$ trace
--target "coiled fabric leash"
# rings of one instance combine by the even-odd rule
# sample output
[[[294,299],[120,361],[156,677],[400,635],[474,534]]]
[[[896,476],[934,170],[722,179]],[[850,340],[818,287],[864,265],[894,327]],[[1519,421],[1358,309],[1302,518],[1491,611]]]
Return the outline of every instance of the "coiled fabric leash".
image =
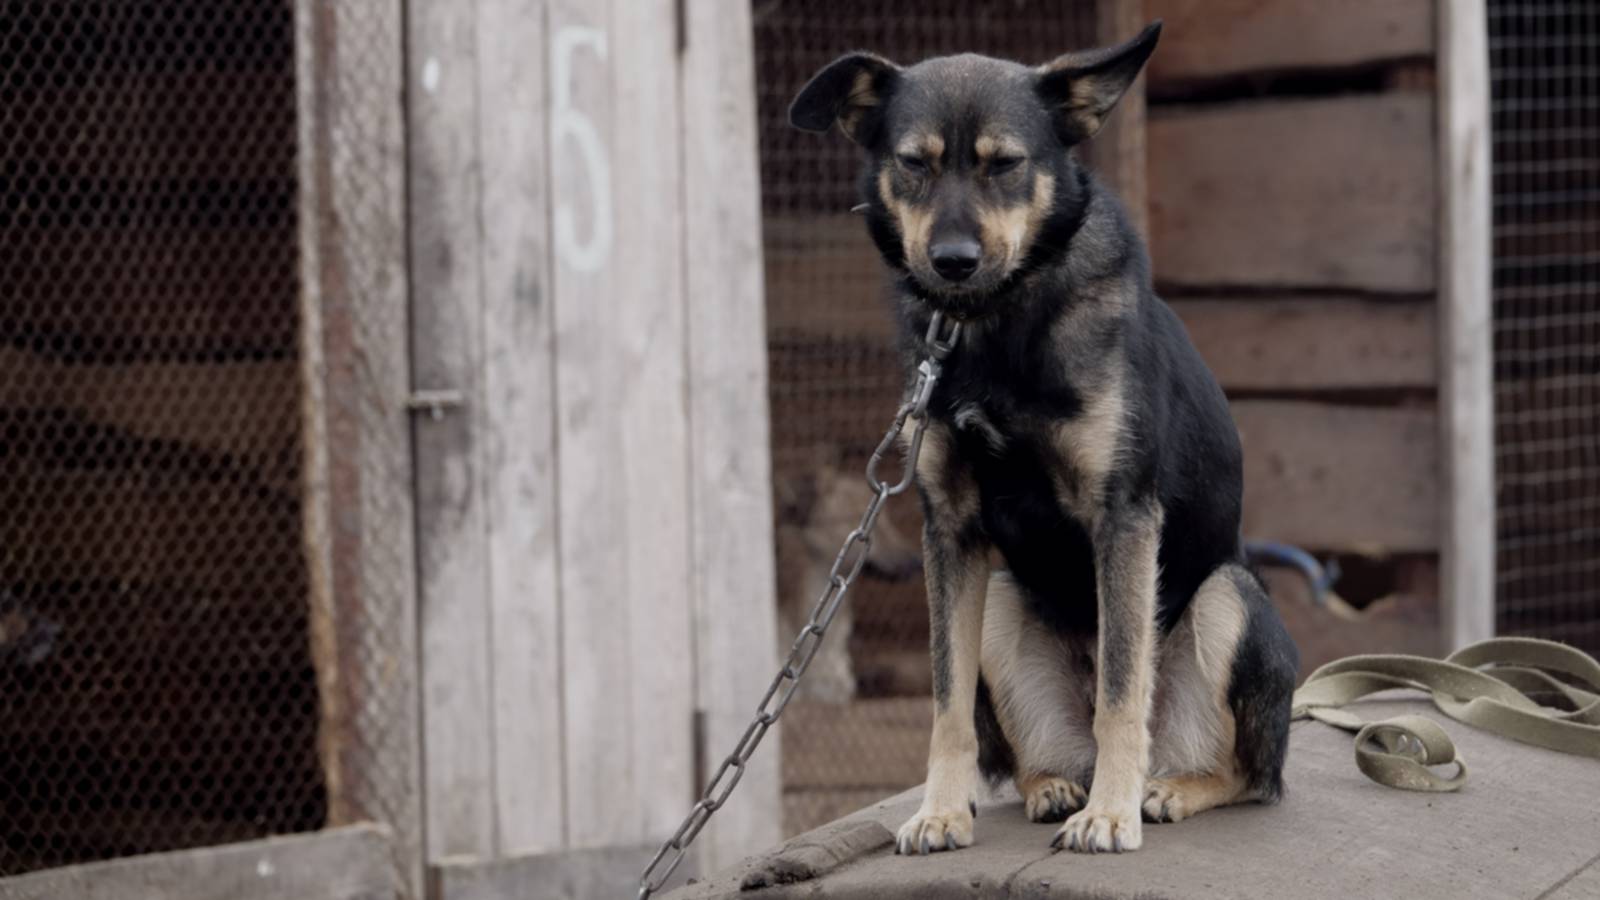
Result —
[[[1342,707],[1374,693],[1399,688],[1427,691],[1438,708],[1453,719],[1511,740],[1600,760],[1600,661],[1568,645],[1539,639],[1508,637],[1487,640],[1464,648],[1441,660],[1402,654],[1359,655],[1331,662],[1315,670],[1293,697],[1292,719],[1312,718],[1356,734],[1356,766],[1371,779],[1386,786],[1413,791],[1452,792],[1466,782],[1468,768],[1444,729],[1426,716],[1406,715],[1370,723]],[[1455,763],[1457,772],[1445,778],[1427,767]],[[1583,686],[1576,686],[1552,674],[1559,673]]]

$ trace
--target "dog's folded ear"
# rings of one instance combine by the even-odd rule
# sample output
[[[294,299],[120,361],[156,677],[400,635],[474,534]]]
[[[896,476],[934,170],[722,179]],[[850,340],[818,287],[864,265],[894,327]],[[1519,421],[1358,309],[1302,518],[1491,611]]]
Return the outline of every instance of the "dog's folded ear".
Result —
[[[1159,39],[1162,23],[1157,19],[1128,42],[1114,47],[1066,54],[1038,68],[1037,92],[1054,114],[1057,133],[1065,144],[1071,145],[1087,139],[1098,131],[1109,113],[1135,79],[1153,52]]]
[[[881,131],[883,111],[901,70],[894,63],[871,53],[857,52],[840,57],[818,72],[797,95],[789,110],[790,123],[800,129],[818,132],[826,131],[836,123],[851,140],[863,146],[872,146]]]

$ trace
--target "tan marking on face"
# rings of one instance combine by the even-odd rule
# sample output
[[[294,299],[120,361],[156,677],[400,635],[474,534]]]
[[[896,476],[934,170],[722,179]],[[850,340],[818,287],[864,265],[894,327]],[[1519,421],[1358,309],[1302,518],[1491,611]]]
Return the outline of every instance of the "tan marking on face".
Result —
[[[1115,466],[1124,436],[1126,411],[1124,384],[1119,370],[1114,370],[1099,390],[1093,392],[1079,415],[1057,426],[1053,438],[1053,445],[1063,465],[1054,478],[1058,501],[1080,519],[1094,526],[1099,523],[1102,494],[1106,478]]]
[[[974,147],[975,153],[980,161],[987,161],[996,157],[1017,157],[1026,155],[1026,147],[1014,137],[1007,135],[994,135],[986,134],[977,138]]]
[[[1002,260],[1002,270],[1008,272],[1022,261],[1049,212],[1054,199],[1054,176],[1045,172],[1035,173],[1032,198],[1024,205],[980,209],[977,215],[980,227],[980,239],[986,255]]]
[[[908,261],[925,269],[934,216],[931,209],[905,202],[895,194],[891,170],[886,167],[879,173],[878,186],[880,196],[893,217],[901,236],[902,248]]]
[[[933,132],[910,134],[898,143],[895,151],[898,156],[906,156],[921,159],[932,167],[936,167],[942,158],[944,150],[944,142],[942,136]]]

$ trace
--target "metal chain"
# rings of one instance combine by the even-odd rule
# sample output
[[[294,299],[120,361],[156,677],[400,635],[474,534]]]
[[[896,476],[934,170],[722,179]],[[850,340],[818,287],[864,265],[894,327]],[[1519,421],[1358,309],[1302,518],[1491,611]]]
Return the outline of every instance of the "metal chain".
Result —
[[[682,861],[688,849],[712,814],[728,800],[758,745],[786,708],[848,591],[865,564],[871,545],[871,535],[886,499],[905,491],[912,483],[926,425],[926,408],[942,372],[942,363],[959,341],[961,322],[946,323],[941,313],[935,312],[924,337],[925,355],[917,368],[917,377],[909,396],[899,408],[890,427],[874,451],[864,473],[874,495],[857,527],[846,537],[829,573],[828,584],[814,607],[809,621],[800,631],[785,662],[763,695],[754,719],[705,787],[703,794],[671,838],[663,844],[640,877],[637,900],[646,900],[661,888]],[[898,481],[886,484],[878,476],[879,466],[899,438],[909,418],[916,420],[906,451],[903,472]]]

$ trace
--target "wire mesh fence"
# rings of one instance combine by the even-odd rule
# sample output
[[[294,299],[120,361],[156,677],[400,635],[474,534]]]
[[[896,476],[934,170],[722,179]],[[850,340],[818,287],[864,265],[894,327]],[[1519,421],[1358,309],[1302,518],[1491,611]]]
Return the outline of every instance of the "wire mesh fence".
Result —
[[[869,496],[859,474],[899,399],[903,375],[893,345],[883,269],[860,221],[847,212],[856,201],[857,149],[837,133],[822,136],[796,131],[787,124],[787,105],[810,76],[841,53],[864,48],[907,64],[934,55],[972,51],[1035,63],[1096,42],[1095,4],[1015,0],[851,3],[840,0],[755,0],[754,14],[780,605],[780,626],[792,636],[820,587],[840,538],[851,528]],[[917,557],[921,523],[915,502],[890,507],[888,535],[878,535],[867,578],[854,589],[848,608],[829,632],[829,645],[810,671],[803,699],[789,709],[784,734],[785,828],[792,834],[922,781],[929,721],[926,606]]]
[[[1567,641],[1600,652],[1600,7],[1586,0],[1492,0],[1488,3],[1492,90],[1494,253],[1494,334],[1497,492],[1497,629],[1503,633],[1534,635]]]
[[[410,549],[370,522],[409,519],[408,494],[398,510],[309,452],[308,434],[341,445],[360,468],[383,440],[405,461],[404,396],[375,411],[364,386],[391,373],[381,347],[406,348],[399,165],[380,131],[398,132],[399,3],[364,0],[313,16],[310,4],[276,0],[0,4],[0,333],[0,713],[0,876],[97,859],[229,842],[367,818],[396,821],[378,799],[406,795],[414,759],[383,744],[390,732],[414,741],[414,716],[394,661],[409,655]],[[339,32],[340,64],[316,66],[304,39]],[[308,366],[308,295],[317,301],[316,339],[333,364]],[[315,496],[347,500],[336,517],[313,511]],[[325,175],[329,190],[310,191],[301,172]],[[339,212],[337,228],[304,229]],[[405,470],[379,472],[405,488]]]
[[[318,752],[328,791],[327,825],[372,821],[389,825],[394,863],[407,895],[421,894],[420,750],[410,412],[410,329],[407,280],[403,98],[403,4],[397,0],[295,0],[299,120],[301,311],[300,347],[305,416],[304,545],[310,573],[310,639],[321,699]]]
[[[271,0],[195,3],[7,3],[0,13],[0,134],[0,266],[7,287],[0,295],[0,461],[0,698],[0,875],[66,863],[317,827],[326,815],[326,793],[316,755],[317,689],[307,642],[307,575],[301,552],[293,20],[288,4]]]

